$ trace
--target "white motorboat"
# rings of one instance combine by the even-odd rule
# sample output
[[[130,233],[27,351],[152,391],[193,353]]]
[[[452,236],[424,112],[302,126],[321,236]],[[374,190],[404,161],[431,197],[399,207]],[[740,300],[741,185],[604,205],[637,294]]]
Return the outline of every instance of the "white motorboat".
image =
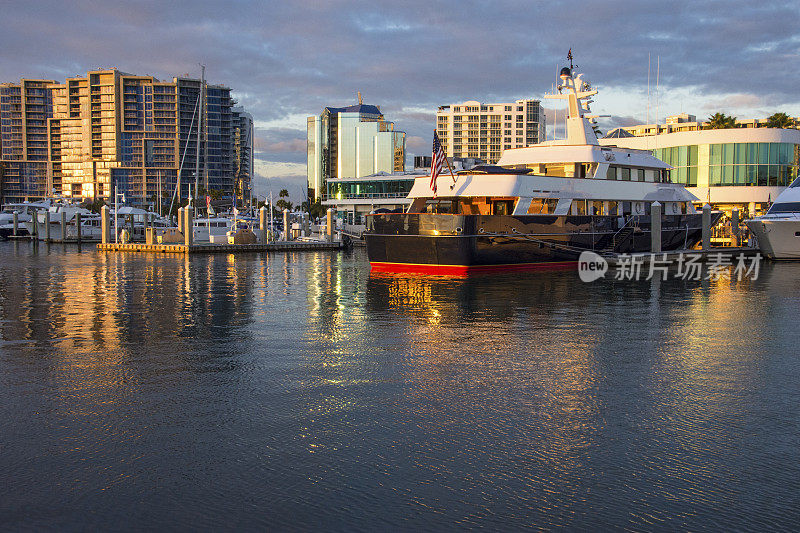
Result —
[[[746,225],[755,236],[761,251],[765,256],[771,259],[800,259],[800,178],[794,180],[790,186],[780,194],[765,215],[746,221]]]

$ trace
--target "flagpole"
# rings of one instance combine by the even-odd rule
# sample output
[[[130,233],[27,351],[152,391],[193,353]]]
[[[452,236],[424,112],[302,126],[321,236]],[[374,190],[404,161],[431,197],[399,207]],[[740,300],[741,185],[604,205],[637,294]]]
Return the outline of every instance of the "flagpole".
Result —
[[[456,183],[456,179],[454,173],[450,164],[449,159],[445,152],[445,156],[444,158],[452,178],[453,178],[453,183],[455,184]],[[438,130],[434,130],[434,134],[436,135]],[[437,154],[433,154],[434,160],[436,155]],[[441,140],[440,142],[440,148],[441,146]],[[442,149],[444,152],[443,148]]]

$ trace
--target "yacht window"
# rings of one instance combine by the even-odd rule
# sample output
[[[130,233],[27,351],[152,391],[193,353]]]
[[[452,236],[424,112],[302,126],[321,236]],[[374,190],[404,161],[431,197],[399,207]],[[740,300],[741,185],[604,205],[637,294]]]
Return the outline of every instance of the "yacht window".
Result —
[[[624,215],[628,215],[632,213],[632,206],[631,202],[622,202],[622,214]]]
[[[768,214],[784,213],[793,212],[800,212],[800,202],[786,202],[782,203],[776,203],[768,210]]]
[[[571,209],[573,215],[586,215],[586,200],[573,200]]]
[[[621,180],[626,181],[630,181],[631,179],[631,169],[629,168],[625,167],[621,168]]]
[[[645,182],[645,170],[643,169],[637,169],[637,181],[643,182],[644,180]]]
[[[612,180],[616,180],[617,178],[617,167],[611,166],[609,166],[606,175],[606,179]]]
[[[558,202],[558,199],[533,199],[530,206],[529,205],[528,214],[550,214],[554,213],[556,206]]]
[[[595,215],[605,215],[603,201],[590,201],[591,207],[591,212],[588,214]]]
[[[618,215],[618,203],[615,201],[609,201],[608,204],[608,215]]]
[[[508,215],[512,213],[513,209],[513,200],[496,200],[492,202],[492,213],[495,215]]]

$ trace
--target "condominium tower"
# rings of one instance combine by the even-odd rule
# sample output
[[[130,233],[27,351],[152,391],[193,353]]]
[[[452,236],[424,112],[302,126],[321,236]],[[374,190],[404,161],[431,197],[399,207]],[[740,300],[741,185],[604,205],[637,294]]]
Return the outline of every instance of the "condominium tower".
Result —
[[[113,199],[113,190],[125,194],[128,203],[139,205],[153,204],[159,195],[168,201],[174,196],[180,180],[180,197],[187,198],[190,184],[197,184],[205,190],[217,190],[225,197],[234,197],[237,181],[248,183],[238,188],[249,191],[250,176],[236,173],[252,171],[252,133],[237,135],[242,126],[243,112],[234,112],[229,88],[190,78],[175,78],[170,82],[162,82],[150,76],[139,76],[110,69],[87,72],[86,76],[69,78],[63,83],[46,80],[23,80],[18,84],[0,84],[0,144],[2,151],[0,193],[5,201],[56,195],[78,199]],[[244,165],[236,159],[240,156],[249,158]],[[236,146],[243,141],[247,146]]]
[[[405,133],[394,129],[394,123],[386,121],[378,106],[364,104],[359,104],[341,108],[325,107],[320,115],[307,118],[307,159],[308,197],[314,200],[326,198],[325,184],[327,180],[334,178],[357,178],[384,172],[405,171]]]
[[[468,101],[461,104],[439,106],[437,113],[437,132],[447,157],[478,158],[492,164],[496,163],[505,149],[525,147],[543,141],[545,135],[546,119],[539,100],[518,100],[513,103],[483,104],[476,101]]]

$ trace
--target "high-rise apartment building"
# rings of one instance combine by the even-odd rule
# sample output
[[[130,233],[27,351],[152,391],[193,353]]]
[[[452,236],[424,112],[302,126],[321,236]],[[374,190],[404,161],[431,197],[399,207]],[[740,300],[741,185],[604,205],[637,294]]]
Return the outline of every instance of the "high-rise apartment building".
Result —
[[[22,79],[19,84],[4,83],[0,85],[0,200],[4,201],[27,197],[40,197],[48,195],[54,184],[48,181],[48,120],[53,114],[53,103],[51,87],[56,84],[51,80]]]
[[[234,187],[237,199],[244,201],[248,200],[252,195],[252,177],[254,169],[254,122],[252,116],[241,107],[233,107],[232,112],[232,127],[234,134],[234,156],[235,166],[234,171],[235,183]]]
[[[355,178],[367,176],[382,172],[405,171],[405,133],[394,129],[394,123],[387,121],[377,106],[360,103],[352,106],[339,108],[325,107],[321,115],[308,117],[307,122],[307,159],[308,195],[309,199],[325,199],[326,195],[325,181],[334,178]]]
[[[18,84],[3,84],[0,88],[0,143],[4,170],[1,190],[6,199],[18,200],[56,194],[78,199],[113,198],[113,191],[124,193],[128,203],[140,205],[154,204],[159,195],[168,202],[180,181],[180,197],[187,198],[190,184],[206,190],[217,190],[225,197],[234,198],[238,182],[241,190],[250,188],[251,159],[243,166],[236,158],[240,156],[252,158],[252,125],[248,135],[236,137],[243,111],[235,117],[229,87],[202,83],[199,79],[175,78],[170,82],[162,82],[150,76],[137,76],[109,69],[88,72],[86,76],[70,78],[61,84],[48,80],[23,80]]]
[[[543,141],[545,135],[546,119],[539,100],[518,100],[513,103],[483,104],[476,101],[468,101],[461,104],[439,106],[437,113],[437,132],[447,157],[479,158],[491,164],[497,163],[504,149],[525,147]]]

